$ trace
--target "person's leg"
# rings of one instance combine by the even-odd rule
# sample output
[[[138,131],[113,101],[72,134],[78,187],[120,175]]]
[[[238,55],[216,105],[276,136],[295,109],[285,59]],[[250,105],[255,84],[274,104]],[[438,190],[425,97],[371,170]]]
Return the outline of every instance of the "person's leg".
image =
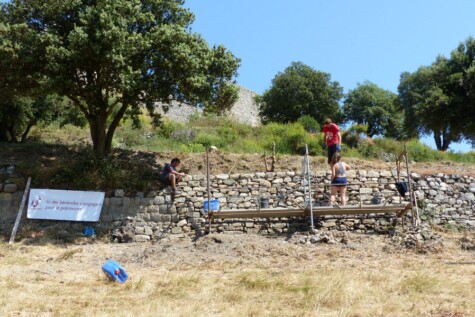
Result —
[[[171,188],[174,189],[175,189],[176,185],[176,179],[174,174],[169,174],[168,178],[170,183]]]
[[[347,188],[346,186],[342,186],[340,189],[340,194],[342,206],[345,206],[346,204],[346,188]]]
[[[335,200],[335,196],[337,195],[337,190],[338,190],[336,186],[331,186],[331,191],[330,206],[334,204]]]
[[[331,168],[331,163],[333,156],[336,152],[336,149],[337,145],[335,144],[333,145],[328,147],[328,163],[330,166]]]

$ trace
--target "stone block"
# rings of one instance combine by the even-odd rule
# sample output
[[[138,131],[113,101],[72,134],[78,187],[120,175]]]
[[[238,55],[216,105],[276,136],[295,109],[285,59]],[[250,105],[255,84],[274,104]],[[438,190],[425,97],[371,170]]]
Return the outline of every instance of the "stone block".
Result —
[[[262,179],[261,181],[260,179],[259,185],[263,187],[270,187],[272,186],[271,182],[267,181],[269,180]]]
[[[474,201],[475,199],[475,195],[473,193],[469,192],[463,194],[463,199],[469,201]]]
[[[391,178],[392,177],[392,173],[389,171],[381,171],[379,174],[380,177],[389,178]]]
[[[123,200],[122,205],[125,207],[127,207],[131,205],[131,198],[129,197],[123,197]]]
[[[163,196],[155,196],[153,199],[153,204],[156,205],[161,205],[165,203],[165,197]]]
[[[228,186],[231,186],[235,184],[236,182],[236,180],[231,179],[227,179],[223,181],[224,184]]]
[[[153,204],[153,198],[147,197],[145,198],[140,198],[140,205],[143,206],[148,206]]]
[[[147,242],[151,240],[150,236],[148,235],[141,234],[139,235],[135,235],[135,241],[138,242]]]
[[[4,192],[7,193],[13,193],[17,191],[18,189],[18,185],[13,183],[9,183],[11,184],[4,184],[3,189]]]
[[[114,193],[114,196],[117,197],[124,197],[125,193],[124,194],[124,190],[120,189],[116,189]]]
[[[371,188],[361,188],[360,193],[363,194],[371,194],[373,193],[373,189]]]
[[[111,207],[112,206],[122,206],[123,204],[123,198],[117,197],[114,197],[110,198]]]
[[[167,214],[168,215],[161,215],[161,222],[171,222],[171,215]]]
[[[145,234],[150,236],[153,235],[153,231],[151,227],[149,226],[145,226],[144,229]]]
[[[182,228],[180,227],[174,227],[171,229],[171,233],[174,234],[181,234],[182,232]]]
[[[186,225],[187,225],[187,220],[185,219],[181,219],[183,220],[178,221],[177,225],[178,227],[182,227]]]
[[[6,192],[2,192],[1,194],[0,192],[0,201],[9,201],[13,198],[12,197],[11,193]]]

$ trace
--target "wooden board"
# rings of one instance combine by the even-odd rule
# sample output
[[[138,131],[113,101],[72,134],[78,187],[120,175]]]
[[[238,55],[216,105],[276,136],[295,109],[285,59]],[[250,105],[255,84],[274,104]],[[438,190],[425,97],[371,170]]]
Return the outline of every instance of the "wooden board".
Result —
[[[293,208],[268,208],[264,209],[247,209],[225,210],[212,212],[208,213],[211,219],[254,218],[269,218],[292,217],[303,217],[310,216],[310,213],[308,209]],[[348,215],[367,214],[390,213],[395,213],[398,215],[410,208],[410,204],[392,204],[390,205],[362,205],[361,207],[358,205],[350,205],[342,207],[332,206],[325,206],[313,207],[313,213],[314,217],[330,215]]]

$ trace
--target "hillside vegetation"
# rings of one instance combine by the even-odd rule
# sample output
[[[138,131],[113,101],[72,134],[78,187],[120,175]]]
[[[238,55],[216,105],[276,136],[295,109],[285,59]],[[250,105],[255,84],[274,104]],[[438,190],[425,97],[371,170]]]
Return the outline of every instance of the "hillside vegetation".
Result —
[[[33,185],[48,188],[91,189],[105,190],[119,188],[142,191],[153,190],[158,187],[157,175],[165,163],[175,156],[182,158],[184,171],[190,173],[205,173],[206,165],[203,154],[207,145],[214,145],[220,150],[212,155],[212,173],[231,173],[265,171],[263,155],[265,151],[271,157],[273,141],[276,146],[276,170],[290,170],[301,171],[301,157],[308,143],[311,159],[312,169],[326,169],[326,151],[323,147],[323,137],[321,133],[308,132],[302,122],[287,124],[273,123],[258,127],[253,127],[215,116],[194,116],[187,124],[168,121],[158,128],[153,128],[147,116],[140,116],[140,128],[134,129],[131,121],[125,121],[118,130],[113,141],[114,150],[111,155],[104,157],[97,156],[92,150],[92,146],[87,128],[80,128],[69,125],[62,127],[57,124],[36,127],[32,130],[29,142],[21,144],[0,143],[1,150],[0,164],[15,164],[21,175],[33,176]],[[344,133],[343,156],[356,168],[372,169],[379,168],[394,168],[394,155],[403,149],[403,144],[390,139],[371,139],[356,135],[351,135],[351,131]],[[469,166],[475,164],[475,152],[465,153],[439,152],[414,140],[407,143],[410,160],[426,171],[442,171],[441,167],[430,167],[437,162],[441,162],[453,172],[471,174]]]
[[[211,145],[216,146],[221,152],[250,154],[257,153],[263,154],[265,150],[270,154],[274,141],[277,154],[300,155],[305,154],[305,145],[308,144],[310,155],[326,156],[326,150],[323,145],[323,134],[315,131],[320,131],[318,124],[312,126],[303,120],[292,123],[271,123],[257,127],[252,127],[224,117],[210,115],[202,116],[198,114],[190,118],[188,123],[180,123],[168,120],[164,120],[163,124],[155,129],[151,124],[150,119],[144,115],[140,116],[140,123],[138,128],[133,128],[132,120],[124,120],[123,125],[119,127],[113,141],[114,148],[134,150],[187,153],[204,153],[206,146]],[[403,150],[403,143],[387,138],[367,138],[355,128],[343,132],[343,155],[347,157],[353,157],[365,159],[378,159],[385,158],[387,153],[397,154]],[[33,141],[51,144],[76,145],[86,145],[91,144],[88,130],[68,125],[61,128],[55,124],[35,128],[31,134]],[[475,163],[475,152],[464,153],[444,152],[434,150],[416,139],[406,142],[410,160],[418,162],[448,161],[470,163]]]

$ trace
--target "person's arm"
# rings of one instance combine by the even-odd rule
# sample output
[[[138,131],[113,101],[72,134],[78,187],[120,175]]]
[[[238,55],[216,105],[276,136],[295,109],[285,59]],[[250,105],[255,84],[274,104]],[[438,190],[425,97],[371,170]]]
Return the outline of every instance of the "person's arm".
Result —
[[[184,176],[187,174],[183,173],[180,173],[175,170],[171,167],[169,167],[169,173],[179,176]]]
[[[176,171],[172,171],[172,173],[178,176],[184,176],[187,174],[183,173],[180,173]]]
[[[333,181],[335,179],[336,171],[336,166],[335,168],[336,164],[332,166],[332,173],[331,180]]]
[[[351,166],[345,163],[345,166],[346,170],[351,170]]]
[[[342,140],[341,135],[341,131],[338,131],[337,136],[338,134],[338,143],[341,147]]]

